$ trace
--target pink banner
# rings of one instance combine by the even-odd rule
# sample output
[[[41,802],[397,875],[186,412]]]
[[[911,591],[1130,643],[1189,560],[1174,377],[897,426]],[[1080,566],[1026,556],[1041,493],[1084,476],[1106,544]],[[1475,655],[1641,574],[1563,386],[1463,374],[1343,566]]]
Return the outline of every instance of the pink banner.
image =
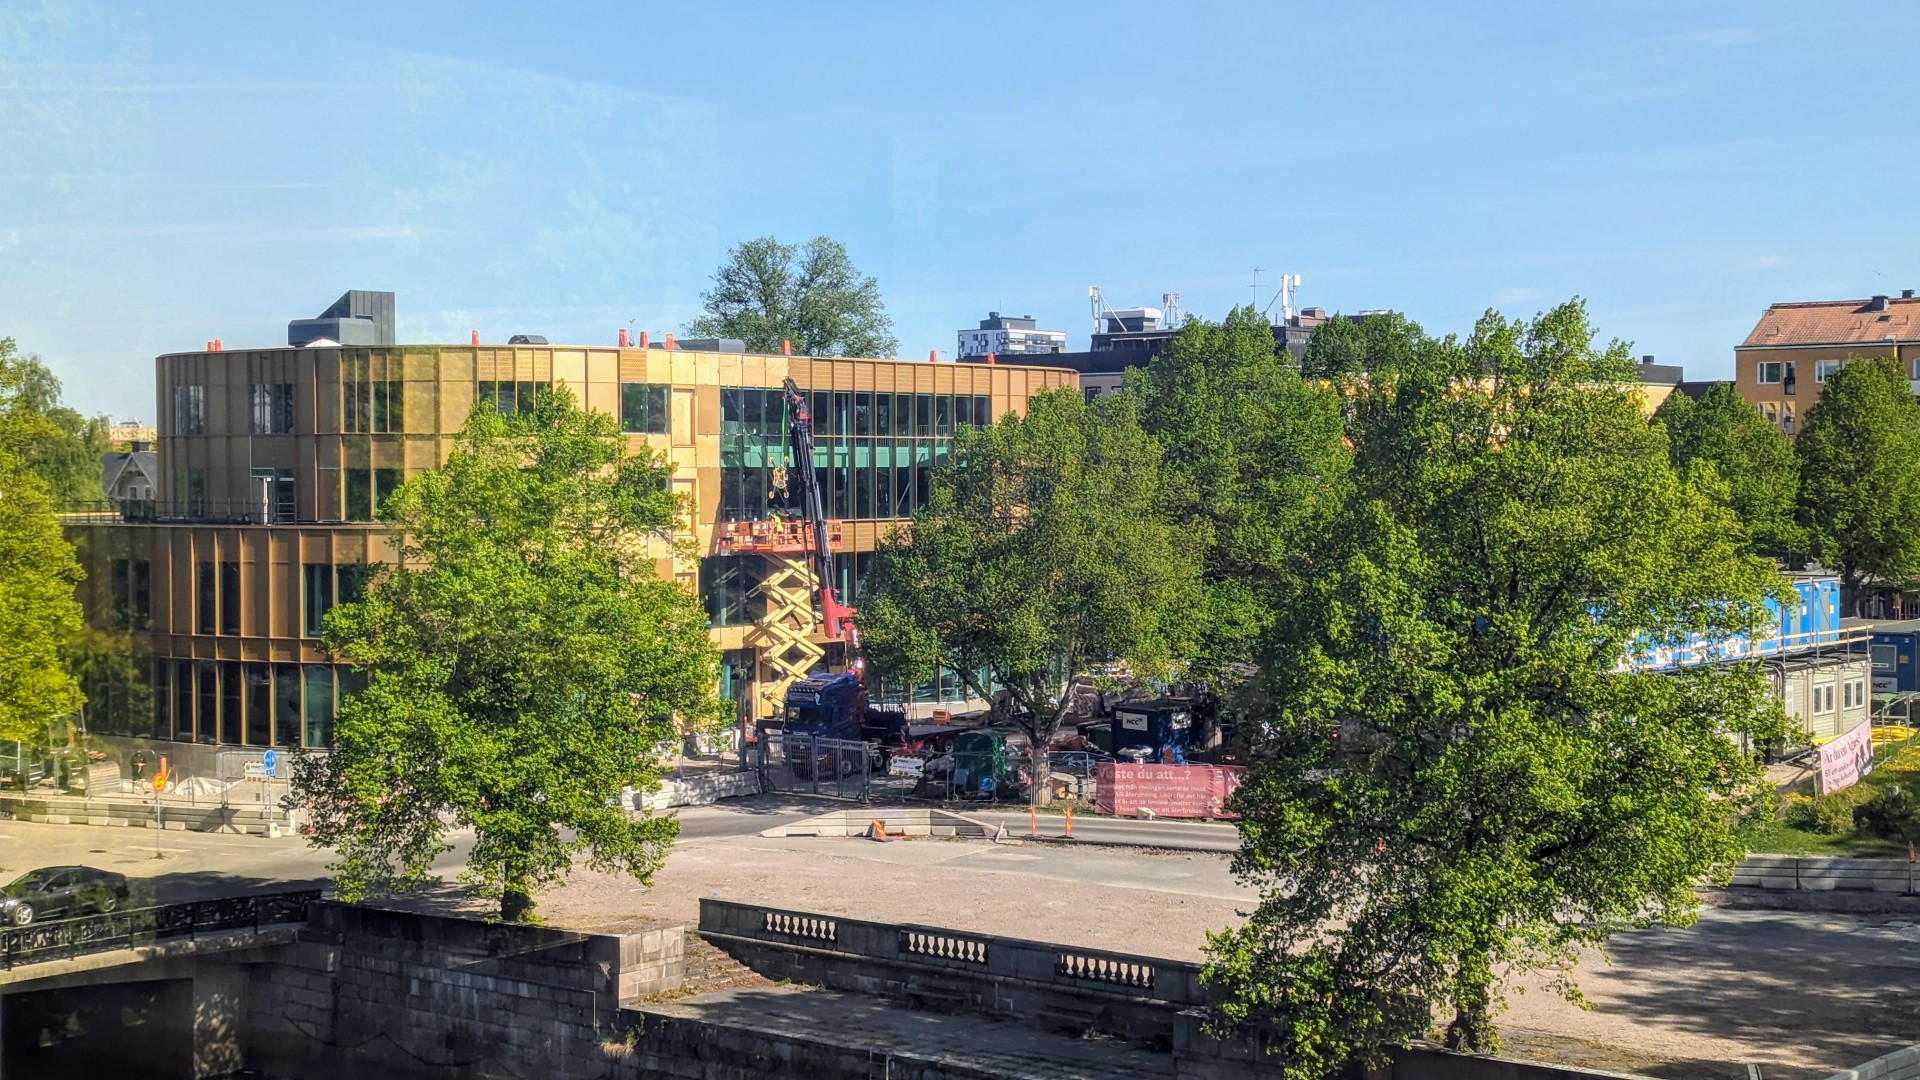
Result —
[[[1838,791],[1855,784],[1866,774],[1872,764],[1872,724],[1863,721],[1848,732],[1817,748],[1820,771],[1820,789],[1822,794]]]
[[[1117,764],[1111,763],[1097,766],[1095,812],[1138,817],[1144,809],[1155,816],[1175,818],[1228,818],[1236,816],[1223,811],[1225,800],[1240,783],[1245,771],[1242,767],[1194,765]]]

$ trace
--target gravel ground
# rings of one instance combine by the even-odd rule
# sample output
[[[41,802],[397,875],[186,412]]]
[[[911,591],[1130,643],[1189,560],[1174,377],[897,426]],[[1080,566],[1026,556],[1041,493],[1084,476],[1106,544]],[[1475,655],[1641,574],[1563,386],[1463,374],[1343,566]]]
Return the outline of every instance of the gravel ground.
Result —
[[[1592,1008],[1582,1011],[1529,978],[1512,997],[1502,1023],[1511,1055],[1661,1077],[1747,1078],[1747,1063],[1760,1064],[1767,1080],[1815,1080],[1920,1039],[1914,1007],[1919,1001],[1920,945],[1914,916],[1852,916],[1708,910],[1700,926],[1682,931],[1649,931],[1616,939],[1608,958],[1591,956],[1575,972]],[[976,843],[926,841],[752,840],[683,844],[650,888],[586,872],[543,900],[542,912],[552,923],[587,928],[696,921],[701,895],[881,921],[913,922],[1197,961],[1208,931],[1230,924],[1254,899],[1229,881],[1223,857],[1194,853],[998,848]]]

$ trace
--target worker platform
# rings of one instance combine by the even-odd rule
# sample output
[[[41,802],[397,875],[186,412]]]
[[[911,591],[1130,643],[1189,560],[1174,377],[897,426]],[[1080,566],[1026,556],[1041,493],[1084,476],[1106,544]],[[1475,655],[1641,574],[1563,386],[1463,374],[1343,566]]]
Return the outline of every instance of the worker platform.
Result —
[[[776,519],[722,522],[715,525],[714,542],[718,555],[747,554],[803,554],[812,551],[812,525],[803,519]],[[828,541],[836,550],[840,547],[842,537],[840,522],[828,522]]]

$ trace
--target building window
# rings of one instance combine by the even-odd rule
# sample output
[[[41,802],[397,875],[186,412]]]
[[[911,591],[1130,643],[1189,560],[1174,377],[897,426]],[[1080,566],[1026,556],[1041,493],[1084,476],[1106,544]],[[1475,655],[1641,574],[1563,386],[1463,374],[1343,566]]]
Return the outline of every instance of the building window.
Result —
[[[324,616],[334,604],[334,584],[333,567],[328,564],[303,564],[303,636],[316,638],[322,636]]]
[[[884,394],[811,392],[807,401],[814,421],[815,455],[812,464],[826,514],[834,519],[879,519],[908,517],[927,499],[930,471],[947,460],[955,424],[984,425],[991,422],[991,399],[985,395]],[[785,397],[780,390],[724,386],[721,391],[720,521],[754,521],[804,513],[787,438]]]
[[[1872,644],[1870,648],[1872,669],[1875,673],[1886,674],[1894,674],[1897,669],[1898,648],[1894,645],[1888,644]]]
[[[273,697],[272,668],[266,663],[250,663],[244,665],[246,705],[245,739],[248,746],[271,746]]]
[[[214,563],[207,561],[197,562],[195,579],[196,593],[196,629],[198,634],[209,635],[216,633],[217,586],[214,574]]]
[[[173,737],[176,741],[191,742],[194,734],[194,662],[189,660],[178,660],[174,662],[173,683],[175,702],[173,717]]]
[[[204,514],[205,492],[205,469],[196,467],[175,470],[174,477],[173,510],[175,517],[181,514],[196,518]]]
[[[219,711],[219,697],[217,681],[217,667],[212,660],[195,661],[198,678],[198,700],[197,721],[194,730],[198,742],[208,744],[216,742]]]
[[[219,742],[236,745],[243,743],[242,714],[244,689],[241,677],[242,665],[237,661],[223,661],[219,663],[222,691],[219,730]]]
[[[699,561],[699,593],[705,605],[710,626],[715,628],[755,624],[764,614],[765,598],[757,591],[766,574],[764,560],[758,556],[741,555],[704,558]]]
[[[167,739],[171,733],[171,710],[173,702],[171,684],[172,662],[164,659],[153,659],[152,664],[152,678],[151,685],[153,710],[151,735],[156,739]]]
[[[1814,368],[1815,383],[1824,384],[1832,373],[1842,365],[1843,361],[1839,360],[1816,360]]]
[[[305,665],[303,669],[304,677],[304,697],[303,708],[306,746],[314,748],[330,748],[334,716],[334,689],[333,668],[328,665]]]
[[[366,588],[372,577],[376,568],[372,564],[350,563],[336,566],[336,602],[340,604],[348,604],[357,602],[365,596]]]
[[[536,394],[541,385],[531,381],[516,382],[512,381],[482,381],[477,383],[476,404],[482,401],[493,401],[499,411],[505,414],[531,412],[534,406]]]
[[[281,746],[299,746],[301,734],[301,677],[299,665],[281,664],[274,666],[274,744]]]
[[[668,400],[669,388],[666,384],[622,383],[621,388],[621,411],[622,431],[629,433],[654,434],[669,434]]]
[[[117,630],[144,630],[150,626],[150,563],[146,560],[111,560],[109,567],[109,597],[110,628]]]
[[[1773,361],[1771,362],[1762,362],[1757,365],[1757,382],[1761,384],[1778,384],[1782,381],[1783,366],[1782,362]]]
[[[294,429],[294,409],[293,384],[289,383],[251,384],[251,433],[257,435],[291,434]]]
[[[1833,682],[1826,682],[1814,686],[1812,696],[1812,714],[1818,716],[1834,713],[1835,687]]]
[[[1843,699],[1843,708],[1850,710],[1860,708],[1866,704],[1866,693],[1864,679],[1850,679],[1844,684]]]
[[[379,510],[402,482],[403,471],[396,468],[348,468],[342,470],[344,481],[344,494],[343,519],[350,521],[373,521],[378,519]]]
[[[220,567],[219,589],[220,593],[221,633],[225,635],[238,635],[242,633],[241,624],[242,595],[240,585],[240,567],[238,562],[221,562]]]
[[[205,387],[197,385],[187,386],[174,386],[173,391],[173,422],[170,434],[181,435],[196,435],[205,433]]]
[[[404,383],[400,376],[401,363],[397,357],[360,355],[342,357],[342,403],[343,431],[350,433],[398,433],[404,430]]]

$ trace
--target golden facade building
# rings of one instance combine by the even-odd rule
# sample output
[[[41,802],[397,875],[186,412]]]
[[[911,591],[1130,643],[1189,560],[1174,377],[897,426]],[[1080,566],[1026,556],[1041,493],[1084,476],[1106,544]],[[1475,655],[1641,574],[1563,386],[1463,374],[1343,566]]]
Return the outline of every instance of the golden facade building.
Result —
[[[92,622],[131,635],[141,677],[90,686],[89,725],[96,734],[183,747],[329,746],[335,705],[352,687],[350,673],[331,664],[318,639],[325,611],[358,593],[374,565],[395,559],[394,537],[374,519],[381,500],[406,479],[439,466],[477,400],[525,408],[538,388],[564,384],[587,407],[618,416],[633,445],[651,446],[673,463],[675,487],[695,509],[687,535],[696,556],[681,560],[661,544],[659,567],[705,597],[715,643],[726,654],[724,694],[764,717],[795,670],[840,658],[814,634],[802,558],[783,519],[799,511],[798,486],[789,482],[781,381],[789,376],[810,396],[817,444],[814,464],[831,522],[842,594],[857,600],[858,581],[878,540],[925,499],[930,471],[943,460],[955,429],[1023,410],[1030,395],[1055,387],[1078,388],[1073,371],[1041,367],[751,355],[710,350],[546,345],[339,345],[325,340],[303,347],[175,353],[158,357],[158,498],[68,522],[88,573],[81,596]],[[922,701],[951,696],[952,684],[941,681],[908,692]]]
[[[1790,436],[1798,431],[1807,409],[1817,402],[1826,378],[1851,357],[1895,357],[1920,393],[1920,302],[1911,289],[1897,296],[1877,295],[1869,299],[1775,304],[1767,309],[1743,343],[1735,348],[1735,385],[1740,394]]]

